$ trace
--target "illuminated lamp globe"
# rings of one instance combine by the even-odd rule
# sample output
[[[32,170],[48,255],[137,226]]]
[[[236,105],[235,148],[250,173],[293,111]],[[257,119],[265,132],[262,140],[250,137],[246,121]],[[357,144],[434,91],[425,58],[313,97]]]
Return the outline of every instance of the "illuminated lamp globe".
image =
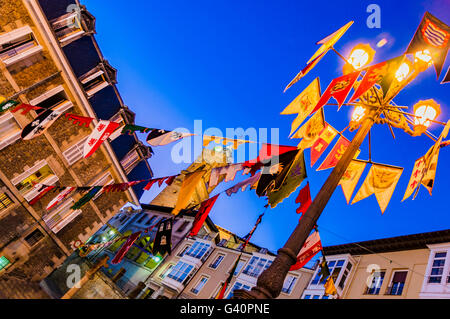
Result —
[[[420,72],[422,72],[432,65],[433,62],[431,54],[429,50],[425,49],[426,50],[418,51],[414,54],[415,60],[415,68]]]
[[[430,125],[432,120],[433,122],[441,112],[440,105],[436,103],[433,99],[421,100],[413,106],[415,118],[414,123],[414,128],[417,133],[421,133],[425,132]]]
[[[351,119],[352,122],[357,122],[361,121],[364,116],[365,116],[366,108],[363,108],[365,107],[359,105],[355,107],[352,114]]]
[[[412,64],[409,60],[405,59],[405,61],[400,65],[395,74],[395,77],[398,82],[402,82],[403,81],[407,78],[410,73],[412,69]]]
[[[359,69],[372,62],[375,54],[375,50],[371,48],[369,44],[357,44],[351,51],[349,56],[347,60],[349,62],[344,65],[343,72],[344,74],[348,74],[356,69]]]

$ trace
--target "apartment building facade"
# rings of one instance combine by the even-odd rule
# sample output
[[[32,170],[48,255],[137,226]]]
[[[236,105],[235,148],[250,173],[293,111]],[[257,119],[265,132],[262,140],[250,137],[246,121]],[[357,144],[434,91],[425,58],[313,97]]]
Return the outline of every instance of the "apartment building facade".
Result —
[[[47,211],[46,206],[57,194],[49,192],[33,205],[29,203],[41,194],[32,184],[37,183],[60,186],[101,185],[138,179],[150,178],[153,174],[147,161],[151,154],[151,149],[140,142],[135,134],[127,135],[114,134],[90,157],[84,160],[82,147],[87,137],[99,119],[113,120],[125,124],[133,124],[135,115],[123,102],[116,88],[116,71],[104,58],[95,40],[95,18],[77,1],[64,1],[11,0],[0,2],[0,89],[1,103],[20,102],[62,112],[61,116],[41,135],[29,140],[22,140],[20,136],[23,128],[39,115],[40,110],[33,110],[28,113],[5,111],[0,116],[0,212],[0,298],[47,298],[39,285],[39,281],[44,278],[73,252],[77,241],[84,242],[91,236],[127,202],[138,203],[143,191],[141,187],[134,187],[125,192],[100,194],[79,210],[71,210],[70,206],[81,197],[80,193],[74,193],[57,206]],[[91,117],[95,120],[89,127],[74,125],[64,115],[68,113]]]
[[[147,288],[137,298],[166,299],[214,299],[218,294],[223,284],[227,279],[234,266],[238,262],[231,281],[227,287],[224,298],[228,299],[232,297],[234,289],[245,289],[250,290],[256,283],[258,276],[275,260],[275,255],[262,248],[250,243],[241,251],[244,240],[224,229],[213,224],[206,223],[195,238],[186,238],[177,249],[150,277],[146,284]],[[313,270],[306,268],[289,272],[284,283],[282,292],[278,298],[283,299],[299,299],[311,278]]]
[[[424,233],[332,246],[324,247],[323,251],[326,257],[329,269],[337,290],[339,298],[344,299],[417,299],[421,298],[450,299],[450,230],[443,230],[434,232]],[[337,298],[337,296],[324,296],[324,287],[319,274],[320,268],[316,267],[313,277],[302,295],[302,299],[318,299]]]

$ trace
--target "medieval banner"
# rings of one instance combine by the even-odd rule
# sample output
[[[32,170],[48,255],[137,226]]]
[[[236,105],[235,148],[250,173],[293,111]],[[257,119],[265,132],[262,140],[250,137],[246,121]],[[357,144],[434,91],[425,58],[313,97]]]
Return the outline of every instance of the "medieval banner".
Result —
[[[92,155],[100,146],[117,128],[121,124],[114,122],[104,120],[100,120],[96,126],[87,139],[84,145],[83,157],[86,158]]]
[[[358,160],[352,160],[346,170],[339,183],[341,186],[348,205],[355,188],[366,166],[366,163]]]
[[[329,145],[334,138],[338,133],[338,131],[331,126],[327,122],[326,125],[324,129],[323,129],[311,148],[311,168]]]
[[[388,166],[381,164],[373,164],[367,176],[358,192],[354,198],[352,204],[366,198],[374,193],[382,213],[384,212],[396,187],[398,181],[403,171],[404,168]]]
[[[325,124],[324,112],[322,108],[320,111],[315,113],[291,138],[300,138],[302,139],[298,145],[298,149],[306,149],[312,146],[317,139],[320,133],[324,129],[326,122]]]
[[[279,175],[275,180],[274,186],[268,194],[268,201],[271,207],[272,208],[276,207],[278,203],[282,202],[286,198],[290,196],[298,187],[307,176],[306,172],[306,168],[303,151],[299,151],[296,156],[286,175]]]

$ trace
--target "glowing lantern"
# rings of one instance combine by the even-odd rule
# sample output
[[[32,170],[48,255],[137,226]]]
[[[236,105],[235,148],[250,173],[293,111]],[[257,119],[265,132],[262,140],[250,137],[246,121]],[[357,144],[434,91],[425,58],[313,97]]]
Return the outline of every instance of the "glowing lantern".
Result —
[[[429,100],[420,101],[413,106],[414,110],[415,118],[414,123],[415,131],[419,133],[424,133],[431,123],[432,120],[435,120],[440,113],[440,105],[436,103],[433,99],[427,99]]]
[[[372,61],[375,54],[375,50],[371,48],[369,44],[358,44],[352,49],[350,54],[347,60],[349,62],[344,65],[343,70],[343,74],[347,74],[368,64]]]
[[[356,106],[352,114],[351,119],[352,122],[359,122],[364,117],[366,110],[363,106]]]
[[[426,50],[416,52],[415,55],[415,66],[417,70],[421,72],[427,69],[433,63],[431,54],[429,50],[425,49]]]

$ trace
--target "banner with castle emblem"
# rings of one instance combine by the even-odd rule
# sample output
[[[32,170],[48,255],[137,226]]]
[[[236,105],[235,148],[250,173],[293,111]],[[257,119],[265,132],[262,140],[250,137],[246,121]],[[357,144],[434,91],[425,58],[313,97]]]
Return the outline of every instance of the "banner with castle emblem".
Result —
[[[323,129],[314,143],[311,148],[311,153],[310,157],[311,161],[311,167],[313,166],[318,159],[323,153],[337,134],[338,134],[338,131],[331,126],[327,122],[326,125],[324,129]]]
[[[364,199],[373,194],[375,194],[375,196],[382,212],[384,213],[404,168],[388,166],[381,164],[376,164],[374,163],[370,169],[368,174],[361,187],[353,199],[352,204]]]
[[[419,51],[428,50],[431,54],[437,77],[439,78],[443,65],[444,65],[448,50],[450,46],[450,27],[438,19],[428,12],[426,12],[405,53],[411,53],[413,54]]]
[[[353,85],[357,79],[361,71],[355,71],[332,80],[311,113],[314,113],[325,105],[329,100],[332,96],[338,103],[338,110],[342,106]]]
[[[169,254],[171,253],[171,243],[172,227],[173,219],[171,218],[169,219],[164,220],[159,224],[158,228],[153,245],[152,252],[153,255],[159,254],[163,256],[166,252]]]

